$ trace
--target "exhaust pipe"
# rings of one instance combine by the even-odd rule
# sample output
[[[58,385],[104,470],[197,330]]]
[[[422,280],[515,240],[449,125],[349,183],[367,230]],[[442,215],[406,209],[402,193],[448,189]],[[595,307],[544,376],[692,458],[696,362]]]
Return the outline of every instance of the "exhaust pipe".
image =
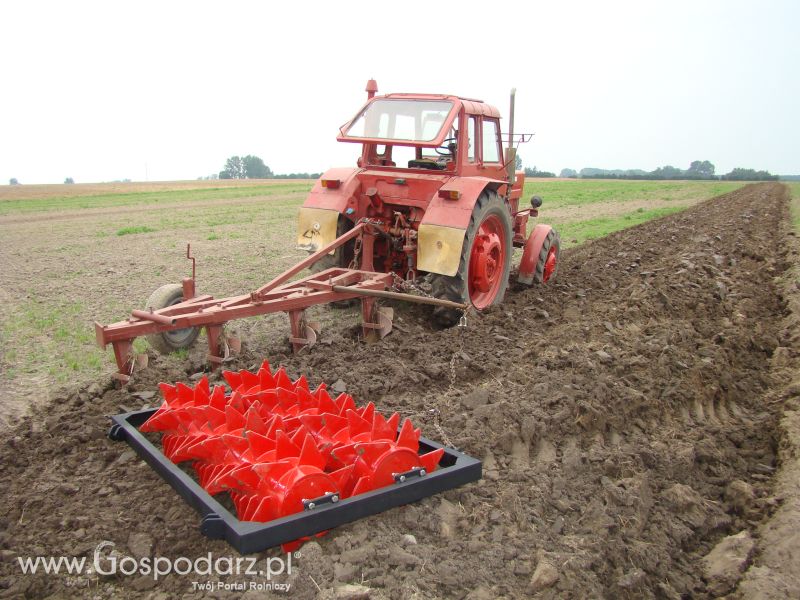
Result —
[[[514,131],[515,100],[516,88],[512,88],[510,94],[509,125],[509,139],[505,154],[505,162],[507,170],[509,186],[507,194],[510,194],[510,188],[515,182],[516,160],[516,150],[513,139]]]

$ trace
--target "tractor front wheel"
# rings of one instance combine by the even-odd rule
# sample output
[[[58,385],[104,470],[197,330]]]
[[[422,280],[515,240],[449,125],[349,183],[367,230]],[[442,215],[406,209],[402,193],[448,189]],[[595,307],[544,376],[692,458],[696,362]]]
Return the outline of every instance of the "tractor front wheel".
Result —
[[[200,329],[195,327],[181,329],[152,334],[146,337],[150,346],[161,354],[167,354],[182,348],[188,348],[194,343],[200,333]],[[179,284],[166,284],[154,291],[146,302],[145,310],[157,310],[177,304],[183,301],[183,287]]]
[[[473,305],[479,311],[502,302],[508,284],[512,253],[512,225],[510,212],[505,203],[496,192],[486,190],[479,198],[474,207],[470,223],[465,235],[459,267],[456,276],[432,275],[432,292],[435,297]],[[434,320],[444,326],[451,326],[457,323],[460,315],[456,310],[438,307],[434,311]]]
[[[547,284],[550,280],[555,278],[558,268],[558,263],[560,251],[560,236],[555,230],[551,230],[548,234],[543,243],[537,263],[534,275],[534,281],[539,284]]]

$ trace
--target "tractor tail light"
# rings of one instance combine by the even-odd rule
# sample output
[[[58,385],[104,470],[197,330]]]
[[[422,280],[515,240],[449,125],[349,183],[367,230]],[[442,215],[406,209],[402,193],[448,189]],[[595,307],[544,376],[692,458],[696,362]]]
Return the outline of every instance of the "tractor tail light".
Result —
[[[441,198],[449,200],[459,200],[461,196],[461,192],[456,190],[439,190],[438,194]]]
[[[341,180],[337,179],[322,179],[321,184],[323,188],[332,189],[336,189],[340,187]]]

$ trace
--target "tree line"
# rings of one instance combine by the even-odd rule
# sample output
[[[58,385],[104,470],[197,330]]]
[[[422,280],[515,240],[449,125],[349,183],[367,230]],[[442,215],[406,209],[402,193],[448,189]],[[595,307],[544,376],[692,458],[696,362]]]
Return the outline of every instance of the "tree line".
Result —
[[[668,165],[661,167],[649,172],[641,169],[613,170],[594,168],[584,168],[579,171],[569,168],[562,169],[558,177],[565,178],[654,180],[684,179],[695,180],[763,181],[788,180],[800,180],[800,175],[781,176],[772,174],[765,170],[757,170],[750,168],[734,168],[728,173],[716,176],[714,164],[707,160],[695,160],[684,170]],[[304,172],[281,174],[274,173],[261,158],[253,155],[247,155],[243,157],[233,156],[227,159],[224,167],[220,172],[197,179],[317,179],[322,173],[310,173]],[[540,170],[535,166],[524,168],[525,177],[550,178],[557,176],[552,172]],[[516,158],[516,170],[522,169],[522,160],[519,154]],[[9,185],[21,185],[17,178],[10,178]],[[74,184],[74,178],[67,177],[63,183]]]
[[[691,163],[688,169],[682,169],[667,165],[648,172],[640,169],[612,170],[593,168],[583,168],[578,172],[573,169],[566,168],[561,170],[560,177],[565,178],[620,179],[645,180],[720,180],[743,181],[772,181],[777,180],[781,177],[764,170],[757,170],[750,168],[735,168],[728,173],[716,176],[714,164],[707,160],[700,161],[696,160]]]
[[[228,158],[223,169],[219,173],[205,178],[209,179],[315,179],[321,176],[321,173],[298,173],[278,174],[274,173],[264,162],[262,158],[252,155],[248,155],[243,157],[235,156]]]

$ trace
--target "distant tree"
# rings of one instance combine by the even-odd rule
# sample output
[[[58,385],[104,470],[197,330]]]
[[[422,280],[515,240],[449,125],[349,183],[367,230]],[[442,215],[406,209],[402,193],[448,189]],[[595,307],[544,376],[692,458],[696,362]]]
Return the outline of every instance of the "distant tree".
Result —
[[[518,155],[516,155],[515,164],[515,170],[517,171],[522,170],[523,166],[522,158]]]
[[[246,179],[262,179],[271,178],[273,174],[271,170],[264,162],[261,158],[251,155],[247,155],[242,160]]]
[[[555,173],[544,171],[539,171],[535,165],[533,168],[525,168],[524,171],[526,177],[535,177],[544,178],[555,177]]]
[[[219,179],[261,179],[272,178],[273,174],[270,168],[266,166],[261,158],[252,155],[248,155],[243,157],[235,156],[230,157],[226,162],[225,167],[218,175]]]
[[[575,178],[579,175],[578,174],[574,169],[569,168],[566,168],[562,169],[559,176],[562,178]]]
[[[715,179],[715,166],[707,160],[701,161],[696,160],[691,163],[689,168],[685,173],[686,177],[692,179]]]
[[[224,169],[220,173],[220,179],[244,179],[246,175],[243,159],[238,156],[231,156],[226,162]]]
[[[639,169],[630,169],[626,170],[616,169],[611,170],[595,168],[582,168],[578,175],[582,178],[605,179],[664,179],[660,172],[649,172]]]
[[[300,173],[277,174],[273,174],[271,178],[278,179],[317,179],[321,177],[322,173],[310,173],[302,172]]]
[[[759,181],[778,180],[779,176],[770,174],[768,171],[761,170],[757,171],[753,169],[741,168],[735,168],[730,172],[722,176],[721,178],[726,180],[745,181]]]
[[[651,173],[655,179],[680,179],[684,177],[684,173],[681,169],[669,165],[658,168]]]
[[[17,178],[13,178],[13,177],[9,179],[9,185],[19,185],[19,182]]]
[[[74,180],[72,177],[68,177],[64,179],[64,184],[74,184]]]

